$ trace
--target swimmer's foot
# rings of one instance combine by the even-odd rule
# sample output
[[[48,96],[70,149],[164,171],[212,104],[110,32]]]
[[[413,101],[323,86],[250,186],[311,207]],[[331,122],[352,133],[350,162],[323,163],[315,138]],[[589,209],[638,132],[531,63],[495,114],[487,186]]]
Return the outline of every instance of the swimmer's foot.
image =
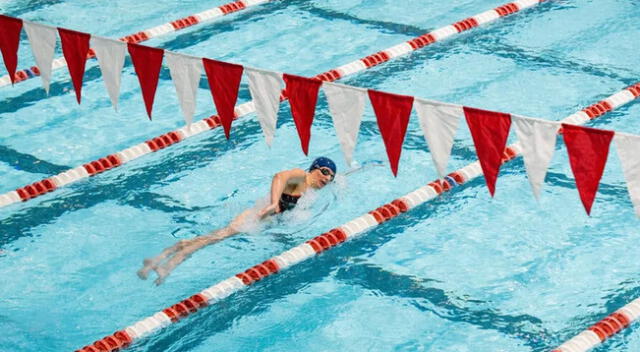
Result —
[[[148,259],[144,259],[143,262],[143,268],[140,269],[137,273],[140,279],[146,280],[148,277],[149,271],[153,269],[154,270],[156,270],[158,264],[156,260]]]
[[[169,275],[170,271],[168,271],[162,267],[154,267],[153,269],[157,274],[157,278],[158,279],[154,280],[155,285],[158,286],[162,284],[165,280],[168,275]]]

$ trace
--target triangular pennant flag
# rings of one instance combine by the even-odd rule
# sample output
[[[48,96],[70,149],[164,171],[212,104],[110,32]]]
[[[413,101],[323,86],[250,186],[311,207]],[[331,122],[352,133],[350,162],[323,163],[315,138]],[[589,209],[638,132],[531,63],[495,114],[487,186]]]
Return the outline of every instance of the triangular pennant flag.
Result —
[[[599,184],[608,156],[610,143],[614,135],[613,131],[596,129],[573,125],[566,124],[562,124],[563,134],[564,141],[567,147],[571,168],[575,178],[577,188],[582,202],[589,216],[594,201]]]
[[[72,80],[78,104],[81,102],[81,92],[84,72],[88,54],[89,52],[89,43],[91,35],[89,34],[62,28],[58,28],[61,40],[63,54],[65,58]]]
[[[17,64],[17,55],[20,39],[20,34],[22,27],[22,21],[21,19],[0,15],[0,34],[0,50],[1,50],[5,66],[10,77],[12,84],[15,83],[15,75]]]
[[[368,95],[374,110],[381,135],[383,139],[393,175],[397,176],[398,165],[407,128],[413,104],[414,97],[410,96],[399,95],[372,90],[368,90]]]
[[[547,121],[516,116],[511,116],[515,123],[516,133],[521,147],[526,170],[535,198],[539,199],[541,189],[549,164],[554,152],[556,143],[556,138],[559,127],[558,123]]]
[[[42,80],[43,86],[48,95],[49,89],[53,59],[56,41],[56,29],[27,21],[23,21],[25,31],[27,34],[34,57]]]
[[[235,117],[234,110],[237,99],[239,87],[243,70],[243,66],[204,58],[202,60],[209,84],[210,89],[221,123],[223,126],[226,138],[229,139],[232,122]]]
[[[151,120],[152,109],[160,72],[164,51],[163,49],[155,48],[132,43],[127,43],[128,51],[130,55],[141,86],[141,89],[147,113],[150,120]]]
[[[308,149],[311,132],[311,127],[314,117],[318,94],[319,89],[322,83],[320,80],[292,75],[284,73],[283,78],[286,84],[286,89],[285,94],[289,99],[291,110],[301,143],[304,154],[308,156]]]
[[[495,195],[495,185],[503,154],[505,149],[511,123],[511,117],[509,114],[478,109],[466,107],[464,109],[465,117],[470,130],[478,158],[480,162],[487,186],[492,197]]]
[[[117,111],[117,106],[119,98],[120,85],[121,79],[121,73],[124,63],[126,48],[126,43],[120,41],[104,38],[92,36],[91,41],[91,46],[97,57],[102,74],[103,79],[113,106]]]
[[[245,68],[249,79],[249,88],[255,107],[259,122],[264,134],[267,145],[271,146],[272,141],[275,134],[277,116],[280,103],[279,99],[282,87],[282,74],[274,72],[265,71],[249,68]]]
[[[640,216],[640,158],[638,158],[638,152],[640,149],[640,137],[624,134],[616,133],[614,138],[616,143],[618,153],[622,166],[624,175],[627,182],[627,187],[630,197],[635,209],[637,216]]]
[[[196,96],[201,75],[202,61],[199,59],[170,52],[166,52],[166,62],[169,67],[171,76],[175,86],[177,95],[179,99],[186,124],[191,125],[196,106]]]
[[[365,104],[366,90],[357,88],[324,82],[322,86],[327,99],[335,129],[348,165],[351,165],[353,160],[352,156],[357,139]]]
[[[460,118],[464,113],[462,108],[463,107],[418,99],[414,103],[419,119],[420,123],[434,163],[440,177],[444,177],[453,144],[455,134],[458,128]]]

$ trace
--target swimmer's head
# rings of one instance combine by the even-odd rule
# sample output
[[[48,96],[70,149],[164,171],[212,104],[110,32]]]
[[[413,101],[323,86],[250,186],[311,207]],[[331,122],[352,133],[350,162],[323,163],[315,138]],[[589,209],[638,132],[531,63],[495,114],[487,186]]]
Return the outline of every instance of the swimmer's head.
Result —
[[[309,169],[310,174],[313,176],[313,181],[312,185],[316,188],[321,188],[323,187],[334,179],[336,174],[337,168],[335,164],[331,159],[324,157],[319,157],[313,161]]]

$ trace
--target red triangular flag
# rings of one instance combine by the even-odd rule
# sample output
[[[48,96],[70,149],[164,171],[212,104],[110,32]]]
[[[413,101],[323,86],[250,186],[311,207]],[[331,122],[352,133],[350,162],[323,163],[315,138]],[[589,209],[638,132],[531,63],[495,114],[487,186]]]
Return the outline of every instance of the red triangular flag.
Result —
[[[202,59],[208,80],[211,93],[227,139],[229,139],[232,122],[235,118],[234,109],[237,100],[238,92],[243,71],[243,66],[204,58]]]
[[[571,167],[582,202],[589,216],[591,209],[602,176],[609,152],[610,143],[614,135],[614,131],[596,129],[573,125],[566,124],[562,124],[563,134],[563,138],[566,145]]]
[[[511,118],[510,114],[465,107],[463,107],[467,123],[469,127],[475,147],[488,188],[492,197],[494,196],[497,176],[502,162],[501,161],[506,145],[511,123]]]
[[[391,168],[394,176],[397,176],[398,165],[405,136],[413,104],[413,97],[388,93],[372,90],[368,90],[368,95],[374,110],[376,116],[379,129],[384,142]]]
[[[0,28],[3,28],[0,32],[0,48],[4,61],[5,66],[10,76],[10,78],[13,85],[15,82],[15,73],[17,65],[17,55],[20,38],[20,34],[22,27],[22,21],[21,19],[0,15]]]
[[[57,28],[60,35],[63,53],[71,76],[78,104],[81,102],[81,92],[85,67],[90,46],[90,34],[84,33],[62,28]]]
[[[308,156],[308,149],[311,132],[311,127],[314,117],[318,94],[319,89],[322,83],[320,80],[297,76],[284,73],[283,78],[286,84],[285,93],[289,100],[293,117],[299,136],[304,154]]]
[[[132,43],[128,43],[128,51],[130,55],[136,72],[141,86],[142,93],[149,119],[151,120],[151,116],[153,104],[163,58],[164,50]]]

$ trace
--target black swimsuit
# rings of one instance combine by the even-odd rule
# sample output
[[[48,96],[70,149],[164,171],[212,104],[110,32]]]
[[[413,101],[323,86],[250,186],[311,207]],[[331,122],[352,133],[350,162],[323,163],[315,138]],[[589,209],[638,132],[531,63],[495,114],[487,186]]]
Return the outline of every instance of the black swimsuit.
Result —
[[[282,212],[293,209],[296,205],[300,197],[300,195],[291,195],[284,193],[283,193],[280,198],[279,203],[280,211]]]

